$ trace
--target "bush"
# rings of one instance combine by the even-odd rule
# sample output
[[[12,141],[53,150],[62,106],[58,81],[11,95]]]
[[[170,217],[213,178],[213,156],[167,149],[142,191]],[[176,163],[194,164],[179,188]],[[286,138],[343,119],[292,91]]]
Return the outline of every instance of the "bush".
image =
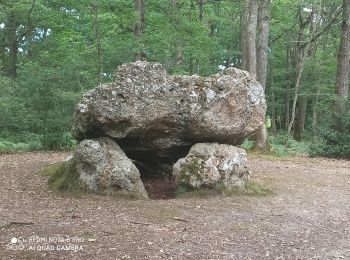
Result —
[[[73,138],[70,133],[64,132],[50,132],[43,135],[42,134],[41,140],[44,149],[51,150],[61,150],[74,148],[77,144],[77,141],[73,139]]]
[[[312,155],[319,155],[328,157],[339,158],[350,158],[350,102],[348,102],[347,107],[345,113],[341,116],[335,113],[333,115],[330,119],[330,124],[324,126],[319,129],[320,134],[323,140],[320,144],[314,145]]]
[[[285,134],[280,134],[275,136],[270,136],[269,141],[270,141],[271,151],[275,153],[277,156],[281,156],[294,155],[292,156],[301,155],[308,155],[310,151],[310,149],[311,143],[306,140],[304,141],[297,141],[290,137],[288,139],[287,149],[285,145],[286,139],[285,140],[286,136]]]
[[[310,152],[311,146],[311,142],[307,140],[303,141],[297,141],[295,140],[291,137],[289,137],[288,142],[288,147],[287,149],[285,145],[286,139],[286,133],[282,132],[279,133],[275,135],[269,135],[268,140],[268,153],[270,153],[274,154],[278,156],[285,156],[292,155],[290,156],[304,155],[308,155]],[[242,148],[249,151],[253,151],[254,149],[255,141],[247,139],[246,139],[244,143],[241,145],[241,149]]]

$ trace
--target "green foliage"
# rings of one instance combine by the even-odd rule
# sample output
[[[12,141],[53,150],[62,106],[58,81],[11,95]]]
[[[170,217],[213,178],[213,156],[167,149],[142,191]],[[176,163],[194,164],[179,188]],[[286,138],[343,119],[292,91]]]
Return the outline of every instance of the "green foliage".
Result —
[[[297,141],[290,137],[289,137],[286,145],[286,132],[281,132],[273,135],[269,135],[268,142],[269,150],[265,153],[276,155],[280,157],[289,156],[308,156],[311,151],[313,147],[312,140],[309,138],[305,139],[302,141]],[[248,138],[241,146],[244,150],[255,152],[254,149],[255,145],[255,141]]]
[[[252,150],[255,146],[255,141],[248,138],[239,146],[242,148],[249,151]]]
[[[272,195],[273,193],[271,189],[253,180],[248,180],[243,189],[239,188],[227,188],[222,182],[218,182],[213,189],[206,188],[196,189],[192,188],[194,187],[181,185],[177,188],[176,193],[176,198],[196,198],[198,197],[203,198],[207,198],[219,196],[263,196]]]
[[[312,153],[313,156],[317,155],[329,157],[342,158],[350,158],[350,100],[347,105],[345,113],[340,116],[339,114],[333,112],[331,117],[328,124],[325,124],[319,128],[322,142],[314,145]]]
[[[270,142],[271,148],[271,152],[275,153],[278,156],[303,156],[308,155],[310,151],[310,147],[312,143],[310,140],[298,141],[295,140],[291,137],[289,137],[287,143],[287,147],[286,144],[286,135],[282,133],[274,136],[270,136],[269,140]]]

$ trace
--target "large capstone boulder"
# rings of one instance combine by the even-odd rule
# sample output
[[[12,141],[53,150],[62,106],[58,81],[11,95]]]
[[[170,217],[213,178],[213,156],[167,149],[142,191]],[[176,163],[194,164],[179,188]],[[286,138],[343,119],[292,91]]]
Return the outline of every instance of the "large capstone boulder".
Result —
[[[191,146],[200,142],[216,142],[236,145],[242,143],[246,137],[255,133],[263,124],[266,107],[263,89],[259,83],[251,78],[248,72],[233,68],[228,68],[222,73],[208,77],[192,76],[169,76],[161,64],[139,61],[122,65],[117,69],[114,82],[100,86],[85,94],[75,109],[73,133],[76,139],[81,140],[105,136],[115,140],[125,152],[129,158],[148,164],[168,163],[172,164],[187,154]]]
[[[246,166],[247,158],[246,152],[243,149],[230,145],[214,143],[198,143],[191,148],[190,151],[186,157],[179,160],[173,165],[173,174],[175,177],[176,184],[179,186],[188,186],[195,189],[206,188],[212,189],[217,187],[231,189],[235,188],[242,189],[244,188],[245,184],[250,178],[250,173]]]
[[[90,190],[111,193],[119,192],[137,197],[142,197],[147,198],[147,194],[140,178],[140,174],[137,168],[114,141],[108,138],[100,138],[96,139],[87,139],[81,142],[78,147],[75,154],[76,169],[80,177],[81,182]]]

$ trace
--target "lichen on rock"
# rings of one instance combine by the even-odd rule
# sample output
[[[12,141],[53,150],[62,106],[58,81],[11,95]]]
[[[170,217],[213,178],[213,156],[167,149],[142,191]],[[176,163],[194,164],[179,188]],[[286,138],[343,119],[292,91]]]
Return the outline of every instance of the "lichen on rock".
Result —
[[[250,173],[246,165],[246,153],[243,149],[230,145],[214,143],[198,143],[192,147],[188,155],[174,164],[173,171],[177,185],[182,185],[189,186],[195,189],[204,188],[214,188],[219,184],[228,189],[237,188],[243,189],[245,184],[250,178]]]
[[[147,193],[141,180],[139,171],[133,163],[113,140],[105,137],[95,139],[86,139],[80,143],[75,154],[76,171],[79,175],[81,182],[85,184],[88,189],[92,191],[102,192],[107,191],[122,192],[131,193],[141,197],[147,198]]]

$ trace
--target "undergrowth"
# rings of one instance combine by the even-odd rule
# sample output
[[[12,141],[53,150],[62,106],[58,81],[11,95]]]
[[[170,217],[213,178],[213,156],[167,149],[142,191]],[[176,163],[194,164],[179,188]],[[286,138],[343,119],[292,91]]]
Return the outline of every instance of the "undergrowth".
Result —
[[[291,156],[306,156],[310,155],[310,152],[313,146],[312,140],[306,139],[302,141],[297,141],[290,137],[286,140],[286,136],[283,132],[275,135],[270,135],[268,139],[268,147],[267,151],[263,153],[280,157]],[[254,149],[255,145],[255,141],[248,138],[244,142],[240,147],[250,152],[254,152],[252,153],[258,152]]]
[[[245,185],[244,189],[236,188],[229,188],[225,187],[222,183],[218,183],[215,187],[211,189],[207,188],[195,189],[193,187],[185,186],[179,186],[176,191],[176,198],[194,198],[198,197],[203,198],[208,198],[218,196],[223,196],[227,197],[232,196],[239,196],[243,195],[250,196],[258,196],[256,197],[271,195],[273,194],[272,190],[253,180],[249,180]]]

